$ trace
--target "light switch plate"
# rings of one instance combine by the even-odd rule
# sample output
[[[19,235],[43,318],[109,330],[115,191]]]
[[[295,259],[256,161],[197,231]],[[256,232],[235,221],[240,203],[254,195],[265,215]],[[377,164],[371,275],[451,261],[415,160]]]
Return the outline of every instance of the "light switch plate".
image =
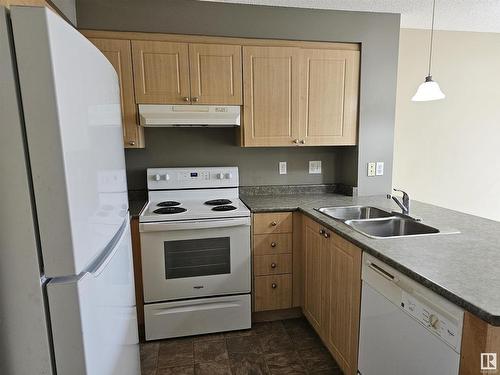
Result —
[[[376,176],[382,176],[384,173],[384,162],[376,162]]]
[[[287,174],[287,162],[283,161],[281,162],[279,162],[279,174],[281,174],[282,175]]]
[[[321,161],[309,161],[309,174],[321,174],[322,172],[322,165]]]
[[[367,175],[370,177],[372,177],[376,175],[376,163],[374,162],[369,162],[368,165],[367,171]]]

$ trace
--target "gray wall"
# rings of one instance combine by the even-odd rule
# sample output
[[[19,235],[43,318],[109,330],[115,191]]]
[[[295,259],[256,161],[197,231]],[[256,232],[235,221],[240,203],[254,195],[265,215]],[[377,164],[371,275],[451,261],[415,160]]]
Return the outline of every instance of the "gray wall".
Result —
[[[260,185],[307,184],[339,182],[337,174],[341,168],[337,166],[337,159],[342,150],[330,147],[322,147],[300,148],[292,150],[288,148],[242,148],[236,145],[236,129],[214,128],[210,129],[172,128],[147,128],[146,132],[147,148],[139,150],[130,150],[126,152],[126,158],[129,189],[144,189],[146,181],[145,167],[163,167],[214,166],[239,166],[240,172],[240,183],[245,186]],[[308,160],[322,160],[322,175],[308,175]],[[288,167],[287,175],[278,175],[278,161],[287,161]]]
[[[76,14],[76,0],[52,0],[52,2],[69,20],[72,24],[76,26],[77,25]]]
[[[320,152],[323,159],[332,158],[331,153],[336,154],[340,152],[342,162],[332,176],[338,182],[350,182],[355,174],[360,195],[387,193],[391,190],[392,176],[395,102],[400,19],[398,14],[371,13],[272,7],[182,0],[161,1],[157,0],[78,0],[77,5],[78,24],[79,28],[208,35],[319,41],[362,42],[361,67],[359,129],[359,146],[356,152],[333,149],[303,151],[296,148],[279,150],[259,149],[263,153],[271,153],[275,158],[284,157],[305,163],[308,157],[307,153]],[[261,169],[266,158],[258,155],[259,151],[245,149],[233,154],[245,160],[234,160],[250,167],[242,170],[242,177],[247,184],[275,184],[278,177],[267,172],[263,174],[252,172]],[[153,140],[146,134],[147,147],[145,151],[127,150],[127,161],[131,169],[130,178],[138,169],[147,167],[163,156],[165,145]],[[385,176],[366,178],[366,164],[370,161],[385,161]],[[212,163],[225,163],[226,157],[221,149],[204,147],[205,151],[213,157]],[[190,159],[189,148],[186,143],[175,158],[188,160],[199,164],[204,163],[204,158],[198,161]],[[291,178],[294,182],[303,183],[311,182],[306,174],[302,174],[303,179],[298,176]],[[148,159],[145,154],[155,159]],[[322,176],[327,181],[330,177]]]

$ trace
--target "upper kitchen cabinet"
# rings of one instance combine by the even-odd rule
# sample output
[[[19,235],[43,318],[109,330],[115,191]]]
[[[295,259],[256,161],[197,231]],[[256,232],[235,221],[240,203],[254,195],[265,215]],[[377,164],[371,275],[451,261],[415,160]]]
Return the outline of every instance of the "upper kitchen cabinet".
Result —
[[[321,44],[321,48],[312,48],[310,43],[305,44],[297,42],[296,46],[285,47],[275,46],[243,46],[244,110],[244,122],[242,141],[242,146],[305,146],[356,145],[357,139],[360,52],[358,44]]]
[[[136,102],[143,104],[207,104],[240,105],[242,100],[241,87],[242,78],[241,65],[241,46],[237,45],[211,44],[197,44],[162,41],[146,41],[132,40],[132,50],[134,69]]]
[[[110,39],[90,38],[90,40],[107,58],[116,70],[119,79],[122,115],[124,143],[125,147],[130,148],[144,148],[144,132],[142,127],[138,125],[137,118],[137,109],[134,96],[134,86],[132,66],[132,62],[131,45],[129,40]]]
[[[195,44],[189,44],[190,81],[191,89],[191,102],[199,104],[209,104],[242,105],[242,82],[241,59],[241,46],[237,45]]]
[[[288,146],[298,144],[299,140],[299,111],[300,93],[298,88],[300,81],[300,49],[292,47],[256,46],[243,46],[243,52],[244,124],[242,138],[242,146]]]
[[[189,48],[187,43],[180,43],[160,41],[144,41],[132,40],[132,47],[135,87],[135,96],[137,104],[185,104],[190,102],[189,65]]]
[[[301,128],[300,143],[307,145],[356,145],[357,139],[359,69],[360,51],[319,49],[301,49],[302,104],[301,117]]]

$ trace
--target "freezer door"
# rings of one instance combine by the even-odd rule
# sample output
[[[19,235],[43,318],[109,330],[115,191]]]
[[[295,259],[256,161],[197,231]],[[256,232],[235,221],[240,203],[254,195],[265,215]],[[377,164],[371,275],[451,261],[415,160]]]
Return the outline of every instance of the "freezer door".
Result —
[[[136,310],[135,303],[133,271],[131,249],[130,227],[127,220],[125,228],[112,248],[93,264],[93,268],[74,278],[55,279],[48,283],[47,289],[53,337],[57,375],[140,375],[140,369]]]
[[[128,210],[119,90],[116,72],[106,58],[83,36],[60,17],[48,9],[39,7],[12,7],[11,13],[30,161],[45,273],[47,277],[78,275],[100,254],[117,232]]]

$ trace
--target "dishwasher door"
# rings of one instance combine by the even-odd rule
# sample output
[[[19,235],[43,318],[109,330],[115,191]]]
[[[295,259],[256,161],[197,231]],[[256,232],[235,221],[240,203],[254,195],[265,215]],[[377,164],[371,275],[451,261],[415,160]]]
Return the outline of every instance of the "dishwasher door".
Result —
[[[360,328],[360,336],[358,368],[358,374],[365,375],[458,375],[460,355],[444,342],[411,316],[365,281],[362,282],[362,300]]]

